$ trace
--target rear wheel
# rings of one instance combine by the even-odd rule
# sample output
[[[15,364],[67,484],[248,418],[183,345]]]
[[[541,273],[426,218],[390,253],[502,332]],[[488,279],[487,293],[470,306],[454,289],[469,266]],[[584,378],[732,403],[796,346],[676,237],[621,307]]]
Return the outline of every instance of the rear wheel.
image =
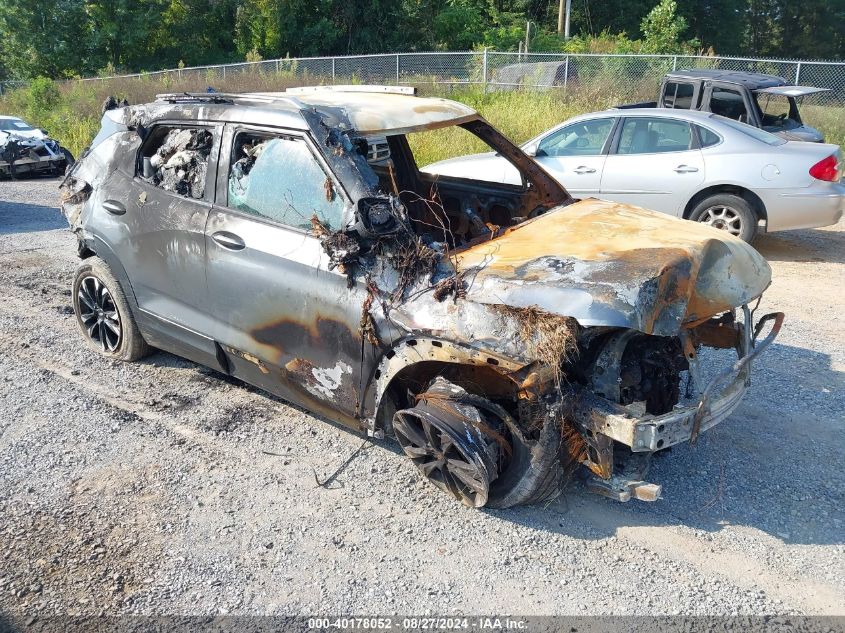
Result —
[[[139,332],[122,289],[106,264],[95,256],[84,261],[77,270],[73,285],[73,306],[77,321],[87,345],[105,357],[126,361],[135,361],[149,353],[149,348]]]
[[[717,229],[724,230],[747,242],[751,242],[756,235],[758,218],[751,206],[744,198],[731,194],[717,194],[708,197],[695,206],[688,219],[710,225]]]

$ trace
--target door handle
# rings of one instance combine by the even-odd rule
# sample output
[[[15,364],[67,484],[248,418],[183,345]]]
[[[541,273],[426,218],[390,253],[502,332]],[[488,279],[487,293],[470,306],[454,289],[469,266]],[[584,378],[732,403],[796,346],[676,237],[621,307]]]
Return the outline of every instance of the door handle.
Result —
[[[109,213],[113,215],[121,215],[125,214],[126,210],[123,204],[117,201],[113,200],[107,200],[102,203],[103,208]]]
[[[579,166],[572,171],[577,174],[582,174],[595,173],[597,169],[586,167],[588,166]]]
[[[242,238],[232,233],[225,231],[219,231],[212,234],[212,239],[220,246],[227,249],[236,251],[245,248],[245,243]]]
[[[690,173],[697,172],[700,170],[696,167],[690,166],[682,164],[673,169],[677,173]]]

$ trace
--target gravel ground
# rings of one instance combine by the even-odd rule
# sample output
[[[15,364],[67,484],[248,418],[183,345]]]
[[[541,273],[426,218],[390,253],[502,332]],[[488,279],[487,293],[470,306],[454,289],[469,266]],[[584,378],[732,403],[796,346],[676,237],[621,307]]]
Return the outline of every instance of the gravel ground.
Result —
[[[845,471],[841,468],[845,436],[845,356],[840,318],[845,310],[845,226],[765,236],[757,245],[774,267],[774,282],[760,309],[782,309],[788,316],[782,335],[756,367],[754,387],[730,420],[703,435],[696,447],[680,446],[656,459],[650,479],[664,485],[664,498],[654,504],[610,502],[575,486],[549,506],[478,512],[458,505],[421,480],[412,466],[389,441],[364,449],[326,490],[315,485],[315,477],[331,474],[361,444],[362,438],[269,395],[162,352],[131,365],[103,361],[83,346],[70,308],[70,284],[76,264],[74,241],[58,211],[55,179],[0,183],[0,541],[0,612],[23,617],[52,614],[360,614],[364,613],[673,614],[845,614]]]

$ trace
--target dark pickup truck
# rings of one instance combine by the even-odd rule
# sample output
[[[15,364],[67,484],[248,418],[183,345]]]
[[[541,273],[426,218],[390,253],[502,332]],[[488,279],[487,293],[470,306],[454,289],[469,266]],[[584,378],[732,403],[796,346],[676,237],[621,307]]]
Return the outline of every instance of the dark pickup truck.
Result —
[[[619,106],[625,108],[659,107],[707,111],[752,125],[778,135],[788,140],[824,142],[822,134],[817,130],[803,123],[798,110],[798,103],[804,96],[830,90],[825,88],[789,85],[784,78],[766,74],[720,70],[693,69],[674,71],[666,74],[663,79],[658,101]]]

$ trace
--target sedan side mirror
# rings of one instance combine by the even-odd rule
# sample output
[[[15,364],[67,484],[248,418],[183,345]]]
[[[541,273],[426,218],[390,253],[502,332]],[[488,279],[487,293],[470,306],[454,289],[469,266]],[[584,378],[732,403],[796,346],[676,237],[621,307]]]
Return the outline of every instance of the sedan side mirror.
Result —
[[[538,147],[535,143],[524,148],[524,153],[529,156],[533,157],[537,156]]]

